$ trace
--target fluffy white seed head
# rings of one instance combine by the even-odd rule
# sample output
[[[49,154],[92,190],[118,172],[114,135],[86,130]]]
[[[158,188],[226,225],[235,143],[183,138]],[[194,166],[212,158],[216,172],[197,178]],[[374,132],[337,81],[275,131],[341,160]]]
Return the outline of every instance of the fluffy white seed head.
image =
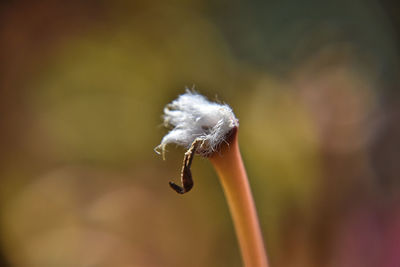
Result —
[[[201,140],[200,145],[196,148],[196,153],[206,156],[212,154],[221,143],[225,141],[229,133],[234,127],[238,127],[238,120],[235,116],[231,108],[227,105],[208,101],[205,97],[195,92],[187,90],[185,94],[181,95],[175,100],[164,108],[164,113],[163,118],[165,127],[172,127],[168,134],[164,136],[159,146],[155,147],[155,151],[160,154],[160,151],[164,156],[166,145],[172,143],[189,148],[195,140]]]

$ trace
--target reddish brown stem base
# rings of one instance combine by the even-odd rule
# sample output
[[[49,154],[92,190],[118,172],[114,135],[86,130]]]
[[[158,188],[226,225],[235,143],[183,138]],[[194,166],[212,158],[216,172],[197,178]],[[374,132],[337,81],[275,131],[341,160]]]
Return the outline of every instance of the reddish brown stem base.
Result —
[[[222,146],[219,152],[215,153],[209,158],[217,172],[221,182],[228,204],[231,213],[239,243],[243,261],[246,267],[268,267],[268,263],[261,231],[255,206],[247,176],[240,153],[238,144],[237,129],[234,130],[228,144]]]

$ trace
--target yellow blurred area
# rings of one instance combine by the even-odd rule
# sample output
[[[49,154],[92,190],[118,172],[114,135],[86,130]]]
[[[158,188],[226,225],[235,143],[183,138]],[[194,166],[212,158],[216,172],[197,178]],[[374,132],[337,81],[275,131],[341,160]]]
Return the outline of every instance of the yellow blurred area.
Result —
[[[299,1],[151,1],[6,1],[1,5],[0,126],[0,266],[38,266],[42,267],[103,266],[241,266],[241,259],[232,223],[219,182],[207,159],[196,157],[193,164],[194,189],[181,197],[168,188],[168,181],[178,179],[184,149],[170,146],[164,162],[153,150],[167,131],[162,125],[163,106],[184,92],[185,87],[194,88],[211,99],[228,103],[240,120],[239,140],[260,218],[271,266],[309,267],[316,266],[398,266],[400,259],[398,252],[400,233],[399,197],[400,189],[398,160],[400,155],[398,41],[400,24],[390,1],[329,1],[325,6],[315,0]]]

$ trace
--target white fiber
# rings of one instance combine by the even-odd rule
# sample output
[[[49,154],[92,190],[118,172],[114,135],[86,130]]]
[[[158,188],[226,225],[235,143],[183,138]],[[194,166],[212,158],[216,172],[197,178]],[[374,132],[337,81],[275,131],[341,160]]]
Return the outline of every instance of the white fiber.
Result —
[[[166,145],[172,143],[189,148],[195,140],[200,140],[202,144],[197,147],[196,153],[206,156],[214,152],[218,145],[222,143],[233,128],[238,126],[238,120],[235,116],[231,108],[227,105],[208,101],[205,97],[197,93],[186,90],[185,94],[181,95],[175,100],[164,108],[164,113],[163,118],[165,127],[172,127],[168,134],[164,136],[159,146],[156,147],[155,151],[160,154],[160,152],[164,155]]]

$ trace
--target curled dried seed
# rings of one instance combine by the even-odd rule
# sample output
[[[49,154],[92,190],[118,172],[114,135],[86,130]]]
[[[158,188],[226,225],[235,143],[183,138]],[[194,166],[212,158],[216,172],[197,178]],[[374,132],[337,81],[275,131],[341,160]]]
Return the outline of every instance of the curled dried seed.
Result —
[[[183,164],[181,172],[181,177],[182,187],[178,185],[171,181],[169,183],[170,187],[178,193],[183,194],[189,191],[190,191],[193,186],[193,181],[191,172],[190,168],[197,148],[198,146],[203,140],[196,139],[191,145],[191,146],[186,152],[184,156]]]

